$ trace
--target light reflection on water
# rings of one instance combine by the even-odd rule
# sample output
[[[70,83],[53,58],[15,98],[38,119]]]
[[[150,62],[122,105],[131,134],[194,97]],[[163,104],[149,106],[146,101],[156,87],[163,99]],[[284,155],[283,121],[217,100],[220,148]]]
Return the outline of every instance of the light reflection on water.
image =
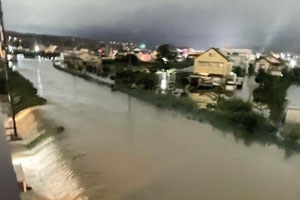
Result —
[[[38,78],[37,76],[38,84],[38,91],[41,93],[39,95],[43,96],[43,85],[41,79],[40,70],[40,66],[38,66],[37,73]]]

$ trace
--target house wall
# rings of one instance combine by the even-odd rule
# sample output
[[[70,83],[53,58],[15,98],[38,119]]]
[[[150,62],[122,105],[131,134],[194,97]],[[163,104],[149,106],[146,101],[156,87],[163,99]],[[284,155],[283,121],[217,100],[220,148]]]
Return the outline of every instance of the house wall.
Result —
[[[255,72],[258,73],[260,69],[263,69],[267,72],[268,71],[270,67],[270,63],[265,60],[261,60],[257,62],[256,63],[255,68]]]
[[[230,58],[233,62],[233,66],[236,67],[241,67],[242,69],[246,69],[248,66],[247,58],[243,56],[237,55],[231,55],[229,56]]]
[[[227,61],[224,57],[214,50],[212,49],[209,50],[194,60],[194,73],[198,74],[203,73],[218,75],[226,76],[230,75],[230,73],[232,69],[232,63]]]

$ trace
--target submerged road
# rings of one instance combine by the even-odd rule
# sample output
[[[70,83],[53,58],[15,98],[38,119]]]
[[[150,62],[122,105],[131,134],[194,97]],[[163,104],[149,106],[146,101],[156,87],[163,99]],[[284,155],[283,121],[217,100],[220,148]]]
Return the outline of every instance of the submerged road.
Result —
[[[40,95],[48,99],[48,105],[41,108],[47,117],[51,118],[66,128],[62,136],[55,139],[53,147],[59,153],[47,155],[47,160],[54,159],[58,154],[66,164],[61,170],[68,168],[68,174],[72,173],[72,177],[68,176],[68,180],[64,179],[64,174],[57,170],[50,170],[44,174],[43,178],[51,177],[51,183],[56,182],[70,187],[70,179],[76,179],[76,184],[82,188],[82,193],[92,200],[164,200],[168,199],[177,200],[197,200],[201,199],[210,200],[226,199],[237,200],[280,200],[284,199],[295,200],[300,200],[300,154],[289,156],[288,152],[280,149],[274,145],[263,145],[255,143],[248,143],[243,140],[234,138],[233,134],[214,128],[207,124],[189,120],[171,111],[164,111],[124,94],[117,92],[112,92],[109,88],[95,84],[54,69],[50,61],[39,60],[20,60],[15,69],[33,82]],[[61,176],[53,177],[53,171]],[[47,167],[45,163],[42,169],[47,171]],[[52,193],[60,192],[53,188]],[[68,184],[63,184],[63,180],[68,181]],[[49,162],[49,167],[55,164]]]

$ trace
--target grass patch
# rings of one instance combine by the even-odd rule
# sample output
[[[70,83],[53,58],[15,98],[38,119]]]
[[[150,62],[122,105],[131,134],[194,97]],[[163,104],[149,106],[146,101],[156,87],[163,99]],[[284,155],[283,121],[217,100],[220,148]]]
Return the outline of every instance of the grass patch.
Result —
[[[45,133],[41,134],[36,138],[32,141],[26,145],[26,147],[31,149],[35,147],[39,144],[46,139],[50,137],[55,136],[58,134],[63,132],[64,131],[64,127],[60,126],[59,127],[53,128],[49,128]]]
[[[30,143],[26,144],[26,147],[30,149],[32,149],[42,142],[43,141],[48,138],[54,135],[54,133],[50,132],[49,133],[45,133],[40,135],[32,141]]]
[[[177,97],[171,95],[167,95],[157,94],[152,91],[147,91],[139,89],[132,90],[125,86],[121,85],[115,85],[115,89],[128,94],[132,96],[152,104],[160,108],[171,110],[175,110],[184,115],[188,118],[203,122],[208,122],[214,126],[222,130],[236,130],[247,135],[252,134],[263,134],[273,136],[276,130],[276,128],[269,123],[264,117],[252,111],[252,107],[251,104],[243,102],[244,101],[236,99],[230,100],[221,100],[215,110],[213,111],[198,108],[195,102],[187,98]]]
[[[42,105],[46,103],[46,99],[43,98],[37,95],[37,90],[30,81],[22,76],[19,72],[15,71],[13,71],[9,69],[8,73],[10,79],[9,84],[14,100],[14,110],[15,114],[16,114],[22,110],[33,106]]]

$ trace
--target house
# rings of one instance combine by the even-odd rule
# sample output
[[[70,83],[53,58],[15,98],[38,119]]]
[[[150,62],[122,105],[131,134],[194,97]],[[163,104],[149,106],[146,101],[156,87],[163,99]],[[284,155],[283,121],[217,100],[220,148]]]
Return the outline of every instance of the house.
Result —
[[[89,71],[93,70],[92,71],[100,68],[102,63],[101,56],[100,56],[97,54],[93,52],[89,52],[81,51],[80,52],[78,56],[83,62],[83,63],[89,70]]]
[[[224,48],[223,50],[222,48],[222,53],[226,55],[232,60],[233,64],[233,68],[238,67],[242,68],[247,74],[250,64],[253,64],[256,58],[251,49],[240,49],[228,48]]]
[[[52,45],[48,46],[45,50],[46,55],[48,53],[54,53],[58,47],[58,46],[55,45]]]
[[[156,60],[157,58],[157,51],[152,51],[154,52],[148,51],[149,52],[143,51],[145,52],[140,52],[136,54],[135,54],[140,61],[147,62],[152,62]]]
[[[61,53],[61,59],[64,63],[68,65],[68,67],[74,68],[79,70],[90,71],[97,71],[102,70],[102,59],[100,55],[94,52],[92,52],[87,49],[82,49],[78,51],[76,50],[65,50],[65,51]]]
[[[256,60],[255,71],[257,74],[261,68],[262,69],[266,72],[272,75],[276,76],[280,76],[282,75],[282,71],[286,66],[284,62],[279,58],[275,58],[274,56],[271,56],[267,57],[261,57]]]
[[[73,68],[81,71],[83,68],[83,63],[82,59],[81,59],[75,55],[73,54],[66,56],[65,54],[64,57],[64,63],[68,65],[67,66],[70,68]]]
[[[193,69],[194,74],[190,76],[191,80],[191,83],[196,86],[206,86],[204,87],[220,86],[226,84],[227,79],[231,77],[232,66],[233,64],[232,60],[227,56],[222,53],[219,49],[213,48],[211,48],[196,58],[195,57],[194,64],[194,71]]]
[[[231,60],[228,56],[226,56],[217,49],[216,48],[212,48],[207,51],[195,59],[194,64],[194,74],[207,74],[211,76],[224,77],[225,77],[229,76],[232,69],[232,64],[233,64]]]

